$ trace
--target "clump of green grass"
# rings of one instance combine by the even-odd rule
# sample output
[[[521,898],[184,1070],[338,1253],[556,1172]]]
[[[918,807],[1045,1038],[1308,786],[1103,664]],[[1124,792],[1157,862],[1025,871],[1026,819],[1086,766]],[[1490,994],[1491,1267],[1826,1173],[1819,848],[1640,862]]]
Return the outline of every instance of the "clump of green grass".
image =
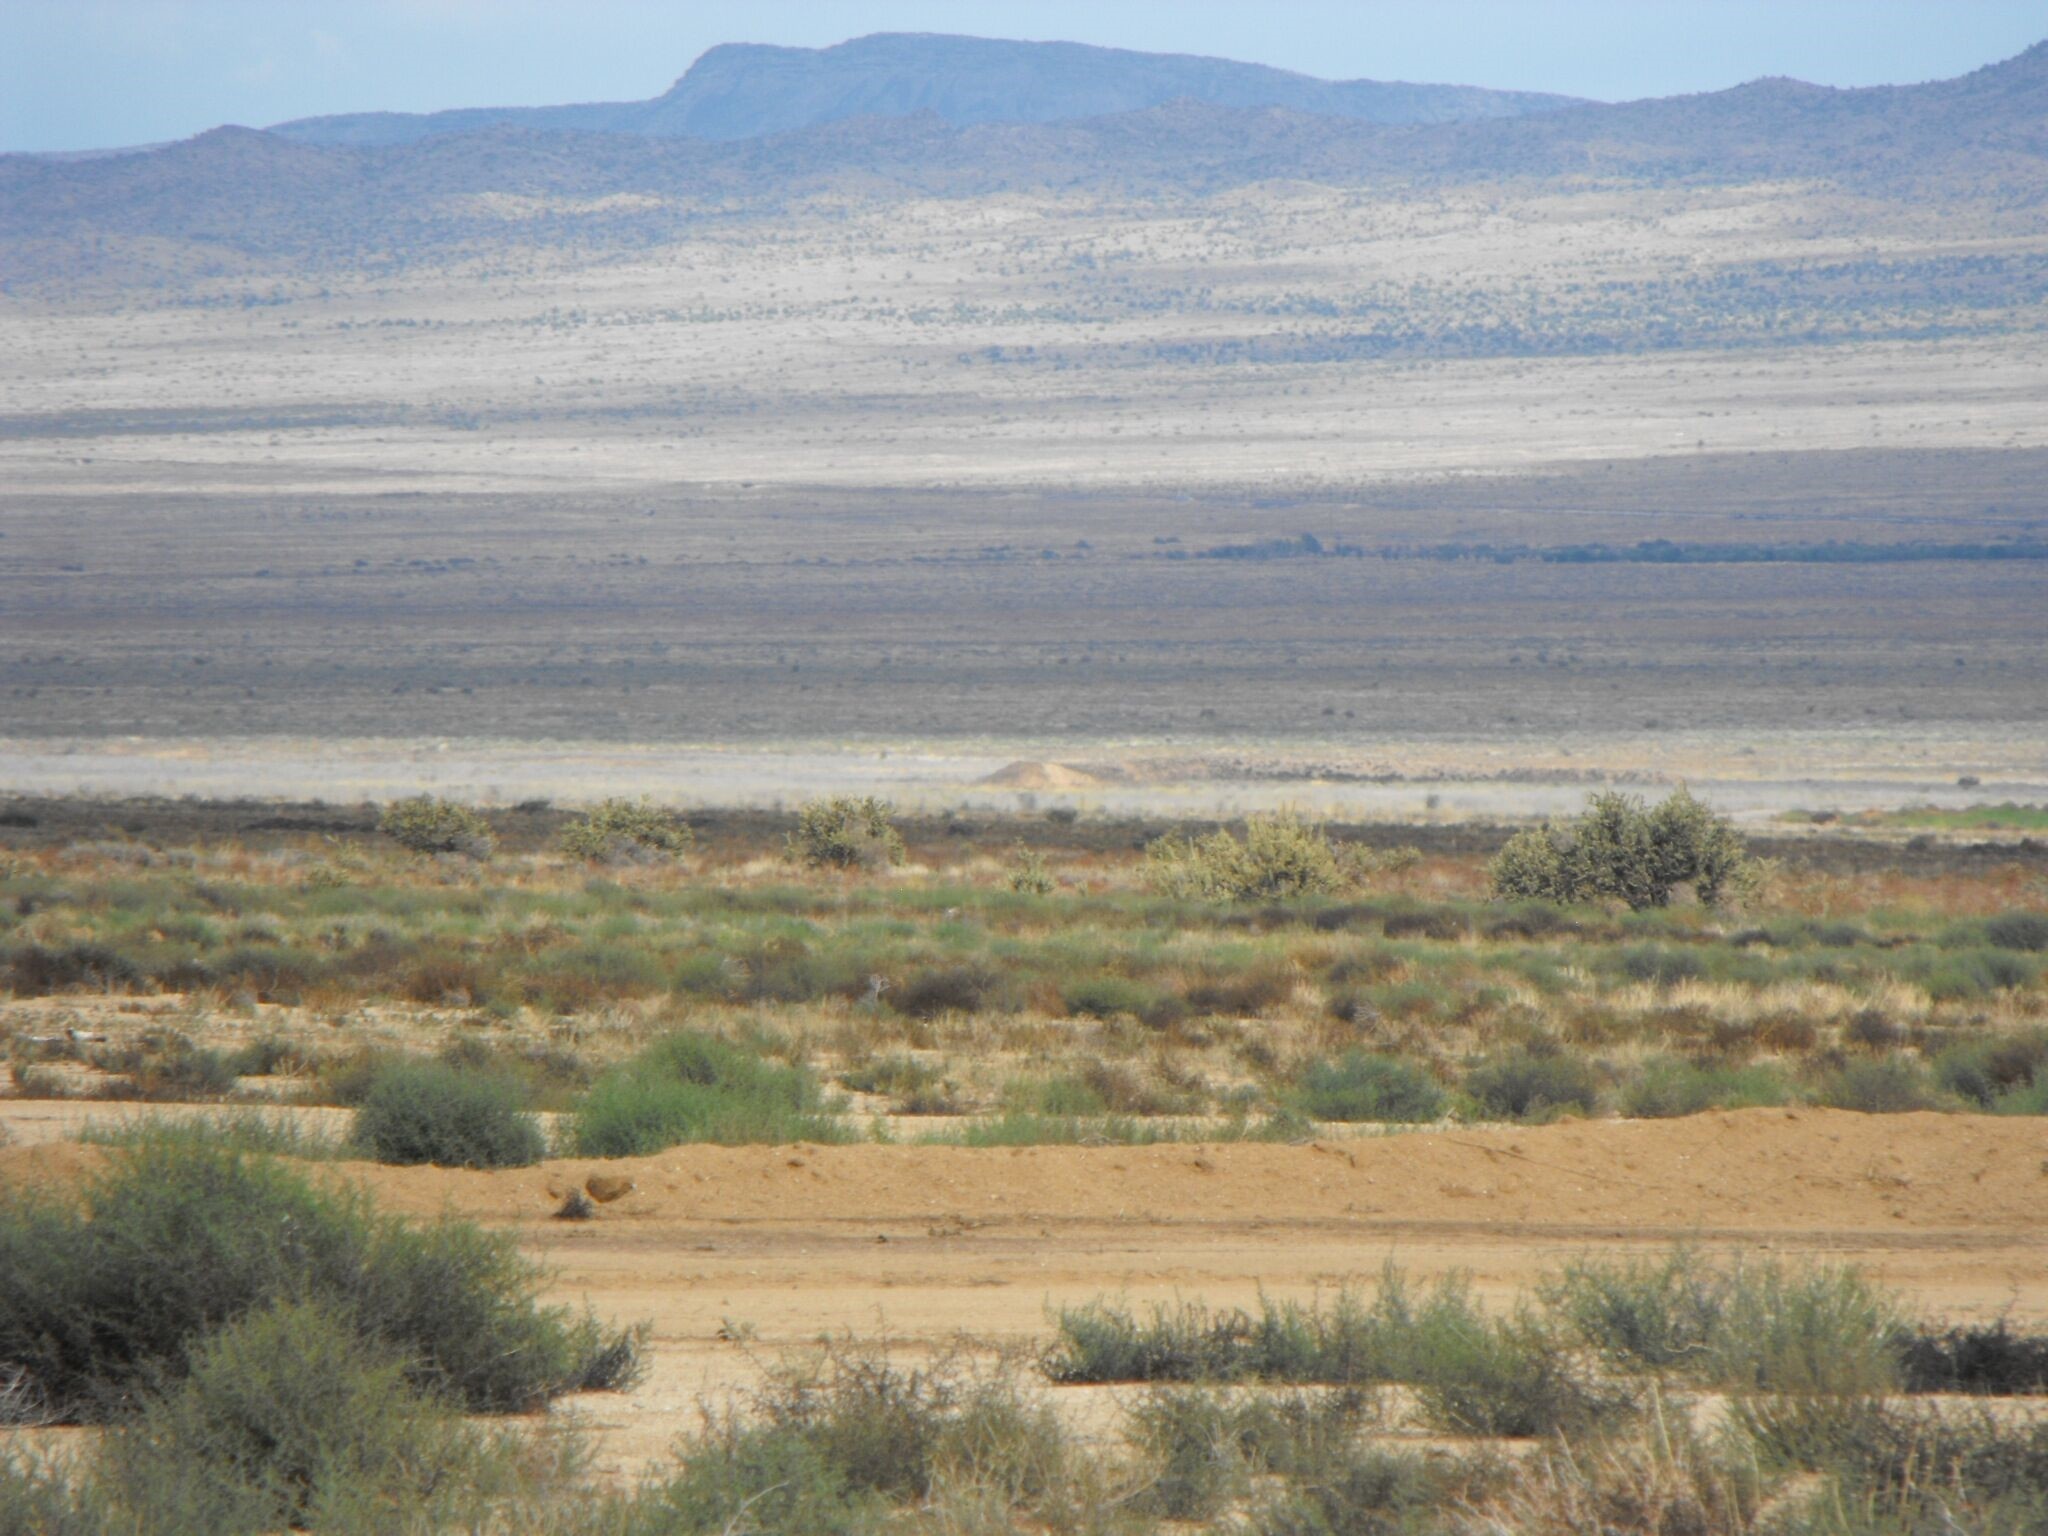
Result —
[[[683,1030],[655,1043],[628,1064],[597,1079],[573,1117],[568,1140],[578,1155],[605,1157],[641,1156],[690,1141],[725,1144],[845,1141],[852,1134],[829,1113],[814,1077],[803,1068],[775,1063],[713,1035]]]
[[[1789,1268],[1772,1263],[1716,1266],[1683,1248],[1660,1261],[1613,1264],[1577,1260],[1539,1290],[1545,1306],[1560,1323],[1610,1359],[1631,1368],[1677,1372],[1726,1391],[1844,1395],[1895,1390],[1901,1378],[1897,1348],[1901,1327],[1895,1301],[1853,1268],[1829,1266]]]
[[[1295,1100],[1303,1112],[1319,1120],[1355,1122],[1428,1123],[1443,1117],[1448,1097],[1427,1071],[1402,1058],[1353,1050],[1336,1059],[1310,1061],[1297,1077]]]
[[[452,1221],[417,1228],[376,1214],[360,1194],[314,1186],[286,1166],[172,1126],[117,1152],[75,1204],[19,1188],[0,1193],[0,1358],[20,1370],[55,1417],[66,1420],[106,1419],[151,1384],[181,1375],[198,1341],[246,1314],[283,1301],[326,1302],[347,1310],[364,1340],[401,1356],[409,1381],[479,1412],[524,1411],[577,1386],[631,1377],[635,1340],[537,1304],[538,1274],[507,1238]]]
[[[380,1162],[403,1165],[429,1164],[479,1169],[529,1166],[541,1160],[547,1144],[538,1120],[524,1110],[520,1088],[512,1079],[492,1073],[467,1071],[440,1061],[400,1061],[387,1064],[372,1082],[356,1110],[349,1143],[353,1149]]]
[[[112,1123],[90,1124],[80,1128],[76,1138],[80,1143],[125,1148],[169,1141],[212,1146],[228,1152],[291,1158],[308,1161],[329,1160],[344,1156],[346,1148],[334,1138],[290,1113],[268,1114],[252,1108],[170,1118],[146,1113]]]
[[[1576,1366],[1562,1340],[1531,1311],[1493,1319],[1478,1311],[1463,1280],[1454,1275],[1417,1297],[1390,1267],[1370,1301],[1346,1290],[1327,1307],[1262,1301],[1258,1312],[1210,1310],[1194,1302],[1153,1308],[1148,1316],[1102,1302],[1057,1313],[1058,1339],[1042,1357],[1041,1368],[1050,1380],[1066,1384],[1118,1381],[1321,1384],[1356,1387],[1402,1382],[1415,1388],[1426,1423],[1457,1433],[1523,1435],[1585,1428],[1629,1410],[1630,1394],[1598,1384]]]

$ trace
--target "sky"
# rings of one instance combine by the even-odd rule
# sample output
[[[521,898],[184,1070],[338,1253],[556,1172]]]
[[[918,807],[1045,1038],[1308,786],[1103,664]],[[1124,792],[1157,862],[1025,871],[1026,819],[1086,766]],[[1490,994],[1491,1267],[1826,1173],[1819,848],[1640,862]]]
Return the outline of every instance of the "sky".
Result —
[[[874,31],[941,31],[1218,55],[1334,78],[1399,79],[1553,91],[1610,100],[1724,88],[1762,75],[1789,75],[1828,85],[1898,83],[1951,76],[2009,56],[2048,36],[2044,0],[0,0],[0,150],[79,149],[164,141],[230,122],[254,126],[331,112],[641,99],[663,92],[705,48],[732,40],[819,47]]]

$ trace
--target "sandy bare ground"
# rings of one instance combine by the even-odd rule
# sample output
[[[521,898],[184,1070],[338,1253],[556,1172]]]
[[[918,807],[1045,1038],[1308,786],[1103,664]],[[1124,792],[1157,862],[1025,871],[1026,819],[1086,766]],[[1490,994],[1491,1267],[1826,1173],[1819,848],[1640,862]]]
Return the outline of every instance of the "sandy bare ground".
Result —
[[[899,1146],[688,1148],[604,1165],[577,1160],[500,1174],[340,1165],[388,1208],[424,1217],[449,1212],[510,1230],[554,1271],[553,1294],[614,1320],[652,1323],[652,1371],[632,1394],[581,1399],[575,1408],[599,1434],[602,1464],[624,1471],[658,1462],[704,1397],[753,1380],[761,1360],[828,1335],[883,1339],[918,1354],[964,1337],[983,1350],[1044,1339],[1048,1308],[1103,1296],[1249,1303],[1260,1293],[1295,1298],[1370,1279],[1391,1259],[1419,1278],[1464,1269],[1484,1298],[1505,1301],[1575,1254],[1655,1253],[1676,1242],[1749,1256],[1859,1263],[1929,1314],[2048,1318],[2048,1127],[2032,1120],[1924,1114],[1874,1117],[1817,1110],[1752,1110],[1665,1121],[1419,1132],[1301,1146],[1246,1145],[978,1150]],[[72,1144],[38,1144],[0,1151],[0,1181],[66,1182],[104,1155]],[[585,1224],[551,1219],[563,1195],[598,1167],[633,1178],[638,1188]]]
[[[1603,775],[1637,787],[1684,783],[1728,815],[1756,821],[1790,810],[1858,811],[1921,804],[1948,808],[2048,800],[2048,743],[2021,729],[1997,739],[1969,730],[1925,726],[1908,733],[1884,728],[1752,733],[1741,742],[1712,732],[1580,739],[1569,752],[1540,741],[1304,741],[1216,751],[1157,741],[1062,744],[1022,740],[883,745],[809,742],[743,746],[405,740],[0,740],[0,793],[382,800],[425,791],[490,805],[546,797],[567,805],[619,794],[694,806],[778,807],[828,793],[880,793],[909,811],[1015,811],[1063,804],[1087,814],[1203,817],[1291,807],[1342,820],[1445,820],[1566,814],[1577,810]],[[999,780],[1016,763],[1050,763],[1077,750],[1084,761],[1114,766],[1121,780],[1016,788]]]

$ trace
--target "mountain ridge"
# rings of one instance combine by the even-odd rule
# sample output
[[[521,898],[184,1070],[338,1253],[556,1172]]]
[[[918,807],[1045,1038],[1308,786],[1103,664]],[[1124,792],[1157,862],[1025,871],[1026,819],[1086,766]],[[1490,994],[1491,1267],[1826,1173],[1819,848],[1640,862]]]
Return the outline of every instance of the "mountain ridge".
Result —
[[[1057,41],[1037,42],[927,33],[877,33],[818,50],[734,42],[709,48],[664,94],[646,100],[535,107],[477,107],[418,114],[386,112],[339,114],[291,120],[268,130],[299,142],[370,147],[506,126],[730,142],[866,117],[932,112],[952,125],[1054,122],[1141,110],[1184,97],[1226,107],[1278,106],[1321,115],[1384,123],[1441,122],[1524,115],[1574,104],[1576,97],[1465,86],[1369,80],[1332,81],[1267,66],[1195,55],[1152,53]]]

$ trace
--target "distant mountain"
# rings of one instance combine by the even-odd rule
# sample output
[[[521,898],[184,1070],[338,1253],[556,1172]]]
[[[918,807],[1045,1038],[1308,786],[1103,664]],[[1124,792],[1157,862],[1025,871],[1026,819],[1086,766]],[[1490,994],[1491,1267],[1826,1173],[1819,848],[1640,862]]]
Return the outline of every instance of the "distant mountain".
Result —
[[[549,129],[502,123],[407,143],[331,146],[233,127],[162,148],[82,159],[0,155],[0,271],[23,282],[96,270],[103,236],[131,262],[223,271],[280,257],[310,268],[395,259],[466,244],[646,244],[695,219],[744,217],[817,192],[884,198],[1046,188],[1196,194],[1273,179],[1384,187],[1560,180],[1646,185],[1797,179],[1932,207],[1967,199],[2033,216],[2048,205],[2048,43],[1964,77],[1920,85],[1841,90],[1771,79],[1717,93],[1608,105],[1585,104],[1521,117],[1429,124],[1383,124],[1279,108],[1217,105],[1181,98],[1142,110],[1048,123],[953,124],[934,112],[857,118],[737,141]]]
[[[332,145],[387,145],[501,126],[729,141],[752,138],[864,117],[930,114],[949,124],[1042,123],[1144,110],[1182,99],[1233,108],[1272,108],[1379,123],[1432,123],[1520,116],[1574,104],[1572,97],[1444,85],[1325,80],[1263,66],[1195,56],[1155,54],[1061,42],[1025,42],[929,34],[877,34],[819,50],[733,43],[710,49],[666,94],[648,101],[530,108],[472,108],[424,114],[366,113],[300,119],[270,130],[296,142]]]

